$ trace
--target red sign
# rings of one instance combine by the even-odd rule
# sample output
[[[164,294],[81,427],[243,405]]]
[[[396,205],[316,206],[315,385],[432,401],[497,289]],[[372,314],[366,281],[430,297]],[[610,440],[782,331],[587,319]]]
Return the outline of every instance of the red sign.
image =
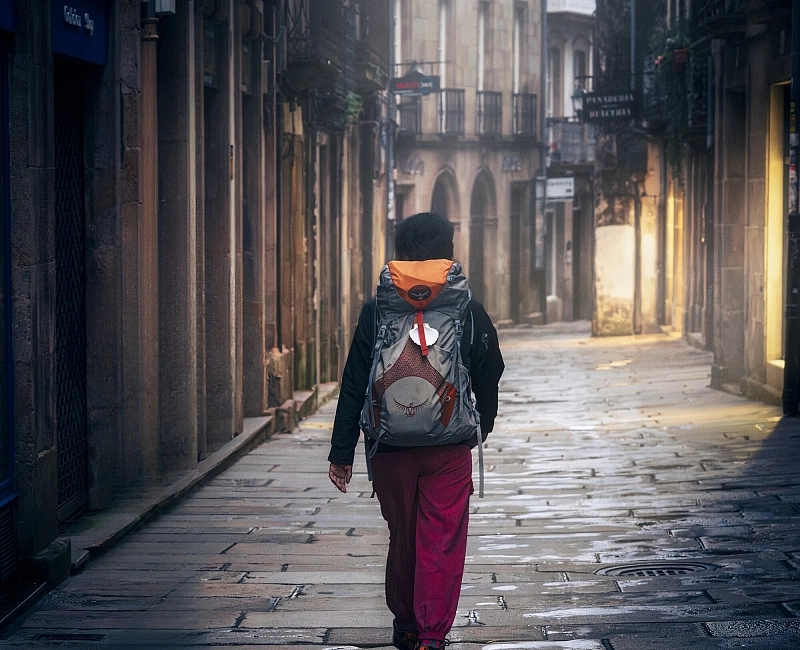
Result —
[[[389,92],[402,95],[425,95],[439,91],[439,76],[434,76],[424,75],[418,69],[413,69],[402,77],[390,79],[389,86]]]

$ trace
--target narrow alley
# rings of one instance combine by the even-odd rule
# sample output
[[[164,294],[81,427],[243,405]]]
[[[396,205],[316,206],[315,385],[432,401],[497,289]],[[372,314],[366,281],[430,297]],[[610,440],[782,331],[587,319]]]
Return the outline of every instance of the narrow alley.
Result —
[[[667,335],[591,339],[587,322],[500,331],[507,368],[501,384],[500,416],[486,446],[486,498],[473,497],[466,571],[458,615],[450,637],[455,648],[582,650],[745,649],[800,648],[800,424],[775,408],[709,388],[710,355]],[[335,399],[288,434],[277,434],[61,584],[2,638],[3,647],[282,647],[305,645],[326,648],[389,646],[392,619],[383,602],[383,566],[388,536],[359,454],[348,494],[340,495],[328,481],[326,460]]]

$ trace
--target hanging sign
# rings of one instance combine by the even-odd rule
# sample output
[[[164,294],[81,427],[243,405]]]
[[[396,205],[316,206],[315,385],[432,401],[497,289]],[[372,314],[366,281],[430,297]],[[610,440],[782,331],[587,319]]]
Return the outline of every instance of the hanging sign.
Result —
[[[563,202],[572,200],[574,196],[574,177],[560,177],[558,178],[548,178],[546,188],[546,198],[548,202]]]
[[[16,0],[0,0],[0,29],[9,32],[17,32]]]
[[[608,93],[602,94],[589,92],[583,95],[583,120],[589,122],[601,122],[618,119],[632,119],[636,117],[637,111],[636,95],[632,92],[622,93]]]
[[[107,62],[109,9],[107,0],[68,0],[66,3],[52,0],[53,51],[57,54],[79,61],[103,65]]]
[[[412,68],[405,76],[390,79],[389,84],[389,92],[400,95],[426,95],[440,91],[440,76],[425,75],[416,68]]]

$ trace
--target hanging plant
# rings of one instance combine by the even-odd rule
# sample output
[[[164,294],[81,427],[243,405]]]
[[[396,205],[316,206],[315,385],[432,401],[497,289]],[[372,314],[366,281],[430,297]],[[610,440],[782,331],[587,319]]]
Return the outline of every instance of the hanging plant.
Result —
[[[689,60],[691,42],[684,26],[680,24],[670,30],[664,29],[657,30],[651,43],[651,51],[654,55],[654,83],[664,98],[663,104],[664,118],[664,131],[667,159],[675,178],[680,179],[682,161],[688,141],[689,130],[688,125],[688,108],[689,100],[686,68]]]

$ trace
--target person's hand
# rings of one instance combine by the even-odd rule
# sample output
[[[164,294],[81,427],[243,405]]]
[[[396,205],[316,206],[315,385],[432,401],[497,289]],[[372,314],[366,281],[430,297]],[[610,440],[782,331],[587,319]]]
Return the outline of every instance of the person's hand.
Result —
[[[330,463],[329,477],[331,481],[341,493],[346,493],[347,489],[346,487],[349,483],[352,477],[352,465],[341,465]]]

